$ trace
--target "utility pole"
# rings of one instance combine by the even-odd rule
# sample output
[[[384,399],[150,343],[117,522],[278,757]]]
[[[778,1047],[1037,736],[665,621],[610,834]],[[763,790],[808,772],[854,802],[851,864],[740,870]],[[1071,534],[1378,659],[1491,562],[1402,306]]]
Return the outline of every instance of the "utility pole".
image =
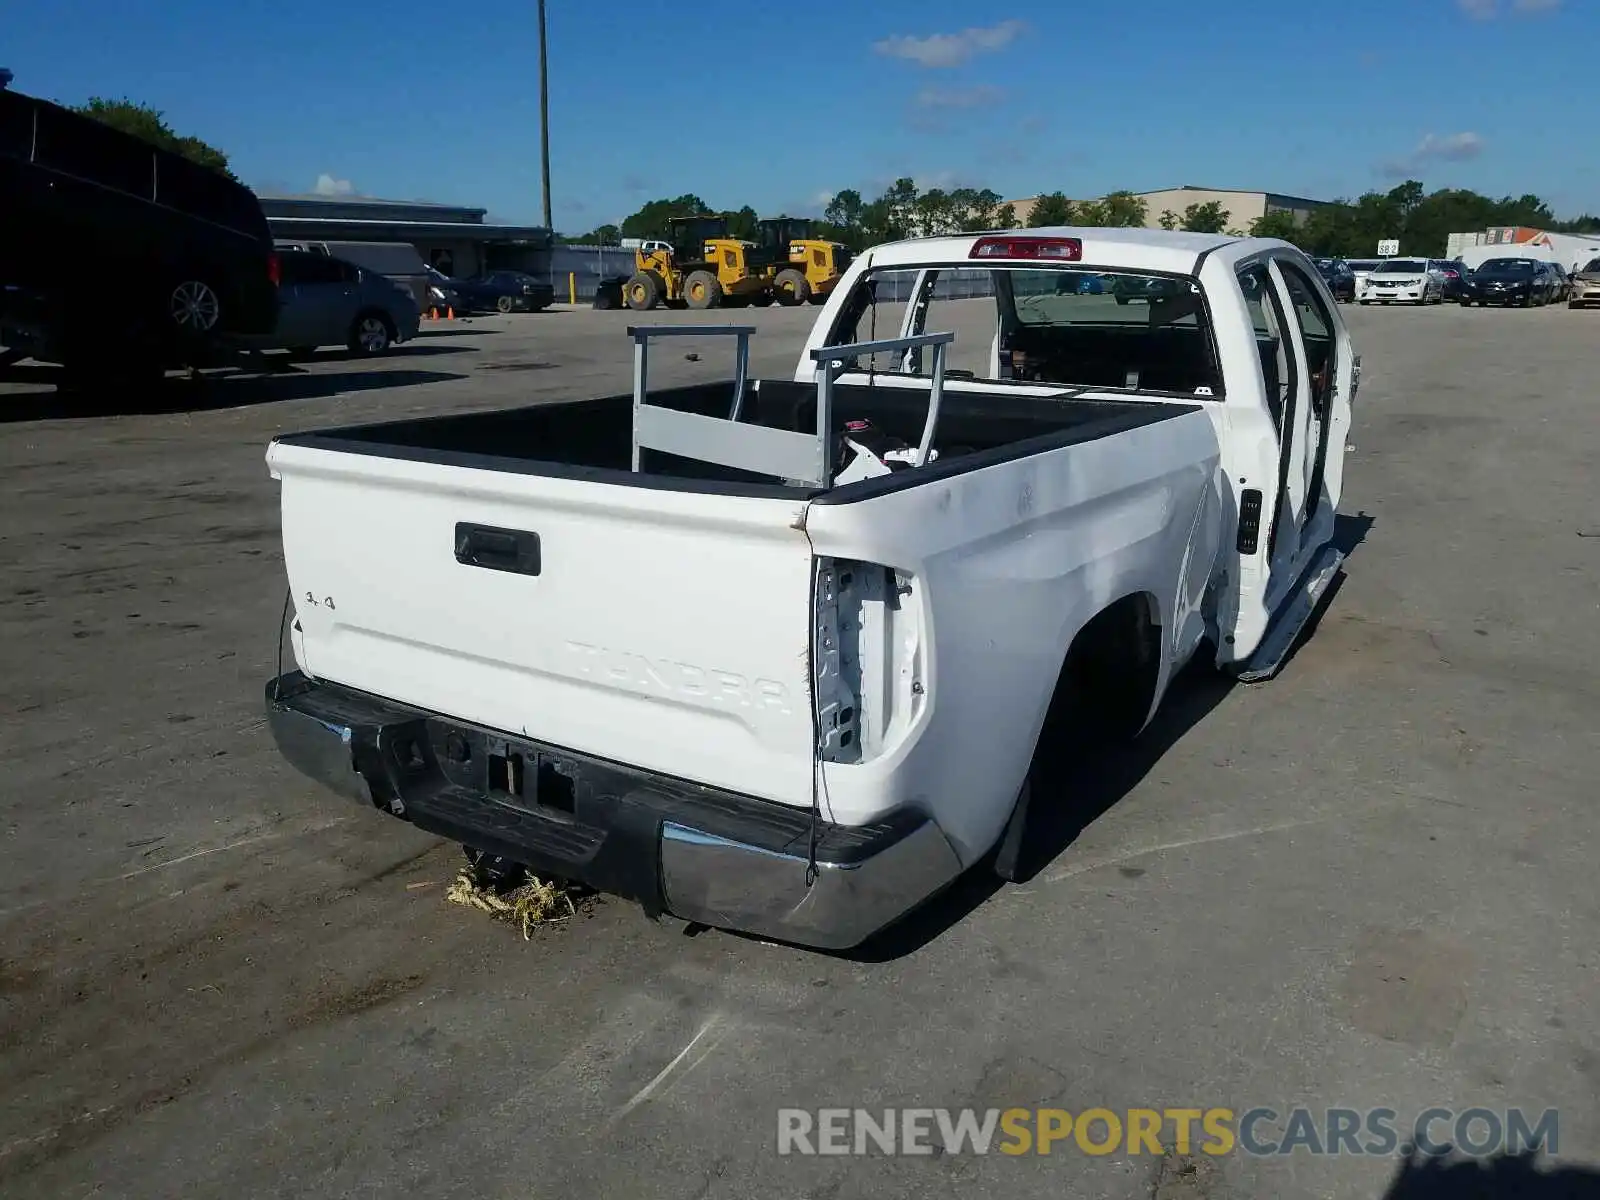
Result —
[[[548,83],[546,37],[546,0],[537,0],[539,45],[540,112],[543,204],[543,221],[545,228],[553,233],[550,180]]]

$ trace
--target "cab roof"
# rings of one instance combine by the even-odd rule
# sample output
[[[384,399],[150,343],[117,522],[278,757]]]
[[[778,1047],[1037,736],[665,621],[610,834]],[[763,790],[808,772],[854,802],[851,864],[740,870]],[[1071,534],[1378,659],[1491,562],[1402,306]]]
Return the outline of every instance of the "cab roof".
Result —
[[[981,233],[915,238],[875,246],[863,254],[874,267],[903,267],[968,263],[975,267],[1011,262],[1028,263],[1041,269],[1107,269],[1120,268],[1192,275],[1201,256],[1229,246],[1228,258],[1242,257],[1266,247],[1286,245],[1276,239],[1254,238],[1140,228],[1056,227],[985,231]],[[973,247],[982,238],[999,235],[1021,238],[1075,238],[1082,242],[1081,262],[1044,261],[971,258]]]

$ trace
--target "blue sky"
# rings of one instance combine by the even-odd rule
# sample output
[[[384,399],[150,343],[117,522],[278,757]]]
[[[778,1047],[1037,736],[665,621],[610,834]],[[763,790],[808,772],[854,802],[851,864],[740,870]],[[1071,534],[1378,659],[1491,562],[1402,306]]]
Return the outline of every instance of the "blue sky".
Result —
[[[948,0],[815,1],[803,10],[742,0],[612,0],[604,5],[549,0],[552,184],[556,227],[574,233],[622,217],[648,198],[694,191],[714,206],[814,212],[818,198],[847,186],[871,193],[901,174],[928,186],[988,186],[1011,198],[1060,188],[1075,197],[1188,184],[1273,190],[1322,198],[1356,194],[1413,175],[1429,185],[1544,195],[1562,215],[1599,211],[1600,5],[1593,0],[1347,0],[1333,5],[1269,4],[1262,0],[999,0],[986,4]],[[171,125],[225,149],[239,175],[260,190],[306,192],[317,186],[367,195],[476,204],[507,220],[539,217],[537,34],[534,0],[459,4],[405,0],[358,6],[307,0],[53,0],[8,6],[0,55],[20,90],[72,104],[94,93],[145,101],[164,111]]]

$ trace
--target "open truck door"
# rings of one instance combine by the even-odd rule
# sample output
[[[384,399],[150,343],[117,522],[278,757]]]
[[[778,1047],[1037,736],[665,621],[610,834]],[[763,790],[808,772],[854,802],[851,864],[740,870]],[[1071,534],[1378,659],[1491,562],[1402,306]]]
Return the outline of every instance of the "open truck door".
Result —
[[[1255,339],[1255,355],[1232,355],[1232,360],[1257,367],[1258,380],[1229,378],[1224,410],[1233,436],[1224,438],[1224,457],[1237,510],[1238,607],[1232,618],[1222,621],[1223,658],[1241,681],[1257,681],[1275,674],[1342,565],[1343,553],[1332,544],[1336,511],[1342,488],[1343,449],[1360,368],[1335,304],[1324,283],[1286,247],[1248,259],[1234,267]]]

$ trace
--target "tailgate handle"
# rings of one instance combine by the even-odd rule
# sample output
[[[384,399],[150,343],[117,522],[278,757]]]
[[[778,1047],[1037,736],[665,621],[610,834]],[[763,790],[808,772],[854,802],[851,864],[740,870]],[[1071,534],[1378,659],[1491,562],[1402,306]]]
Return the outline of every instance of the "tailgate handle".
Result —
[[[539,534],[532,532],[491,527],[459,522],[455,527],[455,559],[465,565],[534,576],[541,573],[541,555]]]

